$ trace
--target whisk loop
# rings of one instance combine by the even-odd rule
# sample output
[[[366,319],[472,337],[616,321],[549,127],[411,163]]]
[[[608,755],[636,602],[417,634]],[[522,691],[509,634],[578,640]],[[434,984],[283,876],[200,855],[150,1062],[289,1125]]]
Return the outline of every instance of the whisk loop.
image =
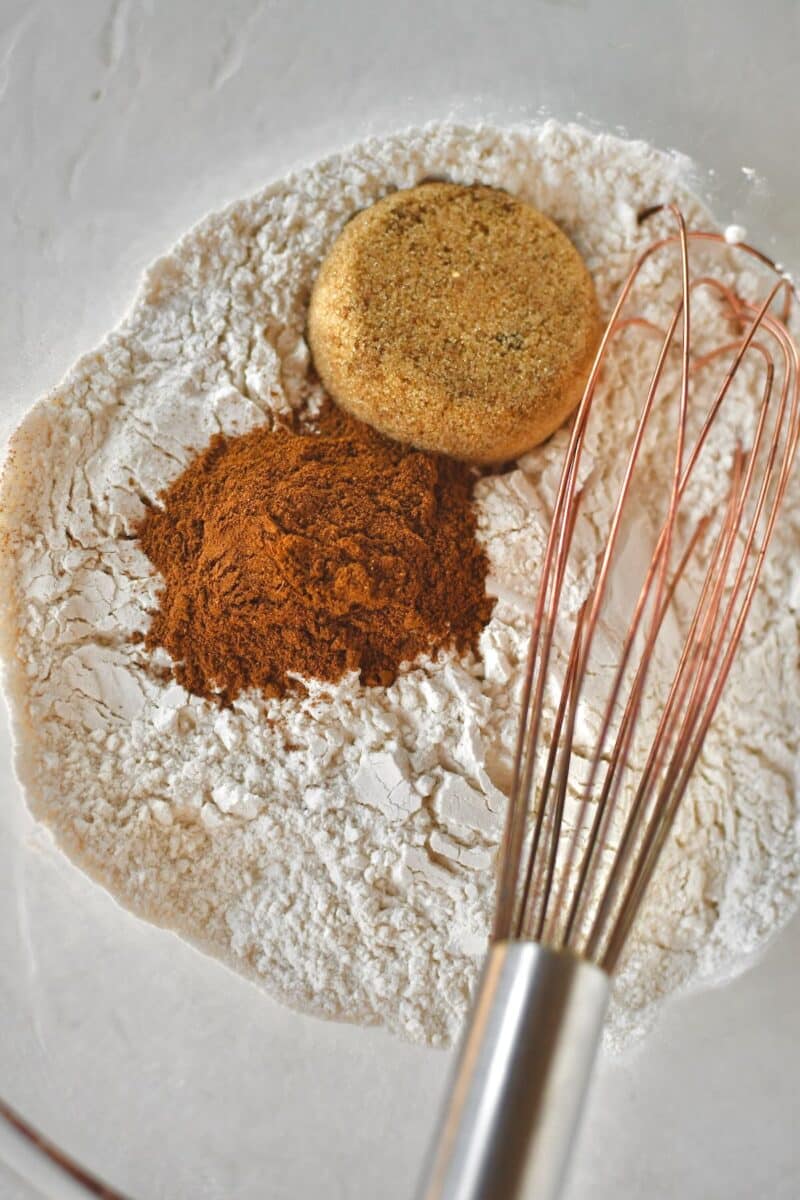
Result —
[[[754,595],[792,464],[800,428],[800,359],[786,325],[795,295],[789,279],[779,276],[758,306],[711,274],[690,275],[690,245],[725,243],[721,234],[689,231],[679,210],[669,205],[678,232],[653,242],[638,258],[625,283],[603,337],[574,422],[556,498],[535,605],[509,811],[501,850],[493,941],[529,939],[576,954],[612,973],[640,908],[729,673]],[[672,469],[661,522],[609,683],[594,744],[580,747],[581,775],[577,813],[566,820],[567,793],[576,768],[575,728],[622,530],[637,502],[634,487],[651,424],[672,390],[667,369],[675,350],[680,351],[680,374],[671,453]],[[637,336],[659,338],[657,355],[635,429],[605,541],[583,601],[574,614],[561,602],[584,492],[578,481],[587,433],[602,374],[618,338]],[[760,362],[763,384],[752,444],[734,448],[727,499],[712,512],[693,515],[686,494],[743,363]],[[700,577],[684,641],[669,684],[653,703],[655,730],[642,768],[632,754],[656,650],[664,646],[666,619],[691,565]],[[636,281],[649,261],[677,250],[680,262],[680,291],[665,330],[641,315],[627,315]],[[692,303],[701,289],[718,299],[730,328],[722,342],[693,355]],[[555,645],[569,650],[546,752],[542,754],[544,695],[556,676]],[[693,442],[689,419],[701,409],[705,391],[708,412]],[[604,853],[612,825],[623,824],[614,853]],[[764,255],[742,243],[735,250],[775,269]],[[723,365],[722,376],[709,388],[708,375]],[[781,315],[773,308],[782,294]]]

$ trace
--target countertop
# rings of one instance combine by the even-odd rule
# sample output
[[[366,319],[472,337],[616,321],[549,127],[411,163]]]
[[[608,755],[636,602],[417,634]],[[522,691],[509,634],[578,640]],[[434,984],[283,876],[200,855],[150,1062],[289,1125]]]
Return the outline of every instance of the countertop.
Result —
[[[800,57],[800,7],[788,0],[761,4],[536,2],[375,4],[229,0],[224,4],[171,0],[0,0],[0,253],[5,285],[0,293],[0,435],[6,436],[27,406],[123,316],[144,265],[208,210],[359,136],[445,115],[523,120],[544,112],[646,137],[692,154],[721,218],[746,225],[754,238],[790,265],[800,266],[795,197],[800,193],[795,73]],[[408,1198],[448,1071],[449,1055],[405,1045],[379,1031],[327,1024],[290,1013],[165,933],[135,921],[73,869],[28,818],[12,775],[6,725],[0,738],[0,1092],[67,1149],[137,1200],[330,1197],[354,1200]],[[794,920],[745,976],[724,988],[674,1000],[647,1041],[621,1059],[601,1060],[570,1182],[569,1200],[738,1200],[795,1198],[800,1188],[796,1116],[800,1094],[800,921]],[[0,1163],[0,1195],[16,1200],[36,1194],[10,1169]]]

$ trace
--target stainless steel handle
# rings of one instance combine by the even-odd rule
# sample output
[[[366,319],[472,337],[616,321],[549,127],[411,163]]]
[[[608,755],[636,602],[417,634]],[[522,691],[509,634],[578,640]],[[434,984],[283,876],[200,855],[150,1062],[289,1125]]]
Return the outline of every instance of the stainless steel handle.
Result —
[[[609,995],[609,977],[598,968],[571,955],[526,942],[501,942],[490,947],[443,1117],[417,1200],[555,1200],[559,1195],[597,1049]]]

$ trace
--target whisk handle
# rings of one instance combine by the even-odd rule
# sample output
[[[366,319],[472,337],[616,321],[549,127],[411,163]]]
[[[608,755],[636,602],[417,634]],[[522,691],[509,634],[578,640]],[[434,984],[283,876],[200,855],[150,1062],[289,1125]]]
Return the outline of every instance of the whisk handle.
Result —
[[[595,1058],[609,993],[609,977],[600,969],[569,954],[526,942],[499,942],[490,947],[438,1134],[417,1200],[555,1200],[559,1196]]]

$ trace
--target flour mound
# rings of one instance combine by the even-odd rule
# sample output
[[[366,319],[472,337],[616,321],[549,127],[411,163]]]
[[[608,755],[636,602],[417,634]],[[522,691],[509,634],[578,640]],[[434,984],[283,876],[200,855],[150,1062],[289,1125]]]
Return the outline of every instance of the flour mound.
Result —
[[[493,864],[504,816],[528,631],[530,598],[565,442],[560,433],[507,473],[482,479],[476,491],[479,532],[489,558],[494,610],[476,656],[450,653],[409,666],[389,688],[361,686],[355,676],[278,700],[246,692],[224,711],[175,684],[162,651],[152,656],[133,635],[145,635],[161,584],[133,535],[149,505],[216,433],[233,436],[318,402],[303,335],[308,297],[319,263],[349,216],[391,190],[435,176],[505,187],[555,219],[584,254],[606,312],[637,250],[655,231],[637,226],[638,210],[676,198],[692,224],[708,220],[683,184],[687,164],[648,147],[550,122],[535,129],[430,127],[376,140],[320,162],[206,219],[148,272],[131,314],[97,351],[80,360],[61,387],[33,408],[13,438],[2,484],[2,651],[16,737],[16,763],[30,806],[73,860],[135,913],[175,930],[289,1004],[327,1017],[382,1024],[420,1042],[447,1043],[459,1028],[485,945],[493,894]],[[661,998],[680,987],[736,974],[796,907],[800,878],[795,790],[799,738],[800,490],[795,482],[765,571],[764,584],[733,676],[618,980],[609,1028],[612,1040],[624,1040],[646,1028]],[[606,456],[596,458],[600,497],[608,453],[641,391],[642,366],[633,353],[608,412]],[[659,316],[659,280],[652,279],[650,301]]]

